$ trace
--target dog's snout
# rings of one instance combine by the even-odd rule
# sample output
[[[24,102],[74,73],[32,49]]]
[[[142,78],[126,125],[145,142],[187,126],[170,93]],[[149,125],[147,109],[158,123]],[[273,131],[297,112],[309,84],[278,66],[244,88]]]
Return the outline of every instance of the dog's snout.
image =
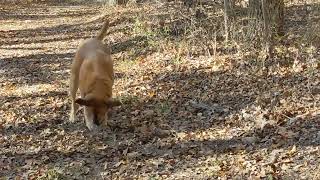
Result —
[[[93,121],[95,125],[99,126],[100,124],[100,120],[99,122],[97,114],[94,114],[94,116]]]

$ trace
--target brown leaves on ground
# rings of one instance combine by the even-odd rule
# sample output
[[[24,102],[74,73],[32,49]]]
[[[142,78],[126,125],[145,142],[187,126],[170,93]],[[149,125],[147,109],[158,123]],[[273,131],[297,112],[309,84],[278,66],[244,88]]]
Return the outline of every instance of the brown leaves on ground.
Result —
[[[152,4],[137,6],[110,8],[106,13],[118,20],[111,28],[106,43],[111,43],[116,71],[115,94],[124,104],[120,107],[114,108],[108,128],[94,133],[87,130],[83,121],[82,111],[78,112],[79,121],[72,124],[67,122],[69,110],[67,92],[68,86],[69,68],[75,49],[82,39],[95,35],[103,20],[101,16],[106,10],[96,5],[57,6],[53,4],[28,6],[1,6],[0,53],[0,177],[10,177],[34,179],[83,179],[87,178],[120,179],[253,179],[319,179],[320,136],[319,103],[319,54],[318,49],[310,45],[298,43],[299,37],[295,28],[299,28],[299,23],[294,26],[288,21],[288,37],[276,49],[276,54],[267,71],[261,67],[258,55],[237,48],[245,46],[224,46],[218,33],[216,46],[210,39],[214,36],[203,32],[213,29],[213,23],[221,19],[220,6],[213,4],[206,4],[218,11],[213,13],[207,9],[202,10],[207,16],[196,17],[196,11],[189,11],[178,4],[170,3]]]

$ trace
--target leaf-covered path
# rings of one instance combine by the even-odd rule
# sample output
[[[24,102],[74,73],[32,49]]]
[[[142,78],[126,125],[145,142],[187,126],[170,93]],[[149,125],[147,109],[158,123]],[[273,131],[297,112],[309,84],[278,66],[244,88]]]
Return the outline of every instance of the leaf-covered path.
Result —
[[[179,46],[165,39],[154,48],[149,47],[155,46],[149,35],[141,35],[141,13],[153,13],[157,8],[148,5],[126,8],[117,8],[109,9],[107,14],[117,20],[105,41],[112,46],[116,72],[115,96],[122,99],[124,106],[114,109],[109,127],[100,132],[93,133],[86,129],[81,112],[76,123],[68,123],[69,101],[67,96],[69,69],[74,52],[81,40],[94,36],[102,24],[104,9],[96,5],[40,5],[29,6],[4,5],[0,7],[0,176],[4,178],[23,177],[30,179],[45,178],[72,179],[190,179],[236,179],[271,178],[290,179],[320,179],[320,156],[319,63],[310,73],[308,69],[312,64],[302,61],[289,67],[282,66],[267,74],[259,73],[253,70],[251,65],[238,57],[221,53],[218,59],[208,56],[189,56],[180,52]],[[314,59],[319,59],[319,53],[315,53]],[[223,52],[223,48],[217,50]]]

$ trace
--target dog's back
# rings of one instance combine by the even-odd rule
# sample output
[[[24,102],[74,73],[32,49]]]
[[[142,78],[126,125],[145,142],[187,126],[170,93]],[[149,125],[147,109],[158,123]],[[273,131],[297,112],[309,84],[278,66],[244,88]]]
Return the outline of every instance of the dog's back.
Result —
[[[110,48],[103,44],[102,41],[96,38],[91,38],[82,42],[79,46],[76,53],[76,58],[79,58],[83,60],[83,59],[88,58],[89,55],[96,52],[97,51],[101,51],[108,55],[110,55]]]
[[[79,86],[80,92],[85,93],[89,92],[94,85],[95,85],[97,81],[104,81],[103,85],[104,84],[108,83],[108,87],[113,85],[113,62],[111,56],[110,48],[103,44],[102,41],[106,33],[110,21],[106,21],[98,35],[94,38],[91,38],[86,40],[80,44],[76,53],[76,62],[80,63],[79,68],[78,66],[79,72]],[[101,89],[101,91],[113,91],[109,88],[105,89]],[[100,89],[99,87],[95,87],[95,89]],[[101,92],[94,94],[102,94]],[[109,92],[108,95],[112,95]]]
[[[95,91],[99,91],[99,93],[93,93],[96,94],[101,95],[105,94],[101,92],[106,92],[109,94],[106,96],[112,96],[111,92],[112,92],[111,88],[113,84],[114,79],[113,78],[113,62],[111,58],[110,54],[98,48],[94,50],[86,49],[86,53],[85,51],[84,56],[83,62],[80,68],[79,77],[79,88],[81,92],[86,93],[90,92],[91,88],[95,87]],[[99,81],[103,81],[103,83],[96,83]],[[90,46],[96,44],[91,44],[91,42],[90,41]],[[109,86],[104,86],[107,84]]]

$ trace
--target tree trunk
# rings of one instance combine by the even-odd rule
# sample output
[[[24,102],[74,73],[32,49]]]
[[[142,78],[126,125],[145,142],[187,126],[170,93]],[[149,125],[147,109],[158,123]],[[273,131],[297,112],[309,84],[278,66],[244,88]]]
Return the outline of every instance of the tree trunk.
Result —
[[[269,17],[268,21],[270,22],[270,28],[272,31],[273,35],[277,35],[282,36],[284,35],[284,0],[267,0],[263,2],[267,13],[269,14],[268,19]],[[262,2],[259,0],[249,0],[249,16],[254,19],[256,19],[259,21],[264,20],[263,13]]]
[[[261,4],[259,0],[249,0],[249,16],[252,18],[257,19],[261,19],[262,17],[262,13]]]
[[[228,42],[229,38],[229,14],[230,10],[229,9],[229,0],[224,0],[224,19],[225,35],[225,41]]]
[[[282,36],[285,34],[284,29],[284,9],[285,7],[284,0],[276,0],[277,3],[278,4],[274,7],[274,11],[270,11],[272,12],[271,20],[274,22],[274,26],[275,30],[274,31],[277,35]]]
[[[264,36],[265,46],[266,54],[270,57],[272,57],[273,48],[272,47],[272,42],[273,44],[272,37],[270,31],[270,16],[269,12],[267,8],[267,0],[262,0],[261,4],[262,10],[263,21],[264,29]]]
[[[103,1],[106,2],[107,5],[111,6],[122,5],[126,5],[128,2],[128,0],[101,0],[102,3]]]

